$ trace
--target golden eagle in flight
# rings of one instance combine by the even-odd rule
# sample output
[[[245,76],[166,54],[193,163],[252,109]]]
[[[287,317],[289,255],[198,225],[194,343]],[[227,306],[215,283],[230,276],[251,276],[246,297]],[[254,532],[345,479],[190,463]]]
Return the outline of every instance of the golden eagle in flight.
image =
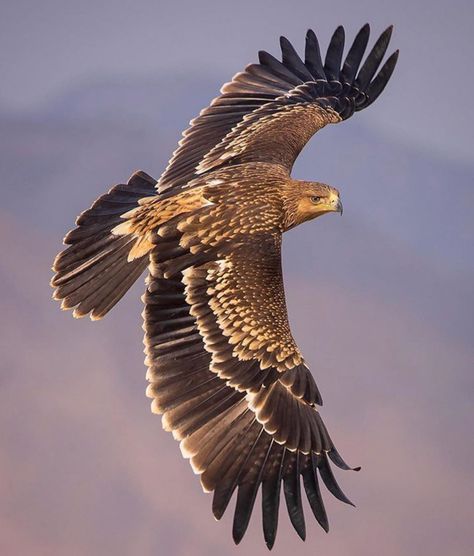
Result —
[[[103,318],[148,266],[143,315],[148,386],[147,395],[152,398],[152,411],[162,415],[163,428],[173,434],[206,492],[213,492],[212,511],[219,520],[237,490],[232,538],[238,544],[245,533],[259,488],[262,492],[263,531],[267,547],[272,548],[276,536],[281,485],[292,524],[300,537],[305,538],[301,482],[316,520],[327,532],[328,522],[320,491],[319,478],[336,498],[350,504],[335,480],[330,462],[342,469],[349,469],[337,451],[320,416],[321,395],[290,330],[284,292],[281,261],[282,232],[328,212],[343,212],[338,190],[318,182],[293,180],[290,173],[296,158],[311,136],[327,124],[341,122],[374,102],[387,84],[397,62],[398,50],[379,69],[390,39],[391,27],[382,33],[361,65],[369,40],[369,25],[363,25],[343,61],[345,34],[341,26],[333,33],[323,62],[316,34],[307,32],[304,62],[287,39],[281,38],[282,61],[264,51],[259,52],[259,63],[251,64],[222,87],[220,95],[192,121],[158,182],[140,170],[125,184],[116,185],[77,218],[77,225],[63,240],[68,247],[54,261],[53,296],[77,317]]]

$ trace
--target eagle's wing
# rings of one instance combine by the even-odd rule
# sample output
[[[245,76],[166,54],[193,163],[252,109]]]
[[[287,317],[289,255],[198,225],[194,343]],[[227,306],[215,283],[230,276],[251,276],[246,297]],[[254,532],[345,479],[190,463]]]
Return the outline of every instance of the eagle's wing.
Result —
[[[198,175],[225,164],[233,164],[246,161],[264,161],[282,164],[290,170],[298,154],[313,134],[327,124],[343,120],[374,102],[386,85],[395,67],[399,51],[391,55],[377,74],[378,69],[387,49],[392,29],[388,28],[379,38],[361,66],[369,37],[369,25],[365,24],[358,33],[343,63],[344,29],[340,25],[333,34],[323,63],[316,35],[310,29],[306,36],[305,59],[303,63],[288,39],[281,37],[282,62],[263,51],[259,52],[259,63],[250,65],[221,88],[221,94],[191,122],[157,186],[160,192],[179,189]]]
[[[234,491],[238,489],[233,531],[235,541],[239,542],[245,533],[258,489],[262,485],[264,534],[268,546],[273,545],[276,533],[280,492],[282,481],[290,518],[299,535],[304,539],[305,529],[301,502],[300,479],[301,474],[311,508],[320,524],[327,530],[328,524],[318,484],[318,472],[329,490],[339,499],[349,502],[338,486],[329,466],[329,458],[341,468],[348,469],[334,447],[316,407],[322,403],[316,386],[291,335],[285,303],[281,266],[279,234],[256,234],[222,247],[213,259],[176,273],[170,278],[164,278],[162,248],[159,244],[151,256],[150,275],[145,299],[145,339],[149,382],[148,395],[154,398],[152,405],[153,411],[163,414],[163,426],[180,441],[183,455],[190,458],[193,469],[200,474],[204,490],[214,491],[213,512],[218,519],[222,516]]]

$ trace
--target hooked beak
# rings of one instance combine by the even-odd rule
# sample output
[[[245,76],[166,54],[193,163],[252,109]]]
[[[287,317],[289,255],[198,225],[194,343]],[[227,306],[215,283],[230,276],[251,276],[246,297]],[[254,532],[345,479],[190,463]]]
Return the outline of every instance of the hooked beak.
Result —
[[[327,205],[327,209],[325,210],[332,212],[339,212],[342,216],[343,212],[343,205],[338,192],[336,190],[332,190],[330,193]]]
[[[334,197],[331,201],[331,210],[334,212],[339,212],[342,216],[343,212],[343,206],[342,202],[339,197]]]

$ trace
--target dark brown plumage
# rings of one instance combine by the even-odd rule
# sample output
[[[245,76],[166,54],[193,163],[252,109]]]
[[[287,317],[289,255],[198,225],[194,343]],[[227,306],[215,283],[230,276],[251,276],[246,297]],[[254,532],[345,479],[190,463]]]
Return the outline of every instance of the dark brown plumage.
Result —
[[[322,404],[320,393],[290,332],[281,269],[281,241],[283,232],[303,222],[329,212],[343,212],[338,190],[320,183],[291,180],[290,173],[296,157],[313,134],[327,124],[339,122],[371,104],[383,90],[395,67],[398,51],[391,55],[377,74],[390,39],[391,27],[382,34],[361,66],[370,33],[367,24],[360,30],[343,62],[344,30],[340,27],[334,32],[323,63],[316,35],[308,30],[304,62],[286,38],[281,38],[282,62],[265,52],[259,52],[259,63],[250,65],[223,87],[219,96],[193,120],[158,183],[141,171],[133,175],[127,184],[114,187],[78,218],[76,227],[64,240],[69,247],[55,258],[53,285],[63,308],[73,308],[76,318],[88,314],[94,319],[104,317],[148,266],[144,319],[148,391],[154,412],[162,414],[163,427],[173,433],[206,491],[213,491],[213,513],[218,520],[223,514],[233,494],[237,490],[233,535],[236,544],[243,539],[259,488],[262,492],[263,532],[269,549],[275,540],[282,487],[291,522],[301,538],[306,538],[300,477],[315,518],[327,532],[328,522],[320,491],[319,478],[336,498],[350,504],[334,478],[329,461],[342,469],[349,469],[334,446],[316,407]]]

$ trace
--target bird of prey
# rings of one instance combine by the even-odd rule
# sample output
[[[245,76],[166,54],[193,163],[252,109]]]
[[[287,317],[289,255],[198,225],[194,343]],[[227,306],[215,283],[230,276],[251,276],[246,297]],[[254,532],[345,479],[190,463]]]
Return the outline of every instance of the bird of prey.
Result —
[[[350,469],[337,451],[320,416],[321,395],[290,330],[284,292],[281,257],[282,234],[297,225],[330,212],[343,212],[338,190],[323,183],[291,179],[290,173],[296,158],[313,134],[327,125],[341,122],[374,102],[385,87],[396,65],[398,50],[393,53],[379,70],[390,40],[391,27],[383,32],[363,61],[370,33],[368,24],[361,28],[343,60],[345,34],[342,25],[335,30],[323,60],[315,32],[308,30],[303,61],[288,40],[281,36],[281,61],[266,52],[259,52],[259,62],[249,65],[221,88],[221,94],[191,122],[158,182],[140,170],[96,200],[76,221],[77,226],[64,237],[67,248],[54,259],[53,296],[77,317],[103,318],[148,267],[143,310],[148,387],[147,395],[152,398],[152,411],[162,415],[162,426],[178,440],[183,457],[188,458],[205,491],[213,493],[212,512],[219,520],[236,492],[232,539],[238,544],[245,533],[259,488],[262,494],[263,533],[267,547],[272,548],[276,537],[280,497],[282,489],[291,522],[299,536],[305,540],[302,485],[316,519],[327,532],[328,521],[320,491],[320,478],[329,491],[342,502],[351,503],[336,482],[330,463],[342,469]]]

